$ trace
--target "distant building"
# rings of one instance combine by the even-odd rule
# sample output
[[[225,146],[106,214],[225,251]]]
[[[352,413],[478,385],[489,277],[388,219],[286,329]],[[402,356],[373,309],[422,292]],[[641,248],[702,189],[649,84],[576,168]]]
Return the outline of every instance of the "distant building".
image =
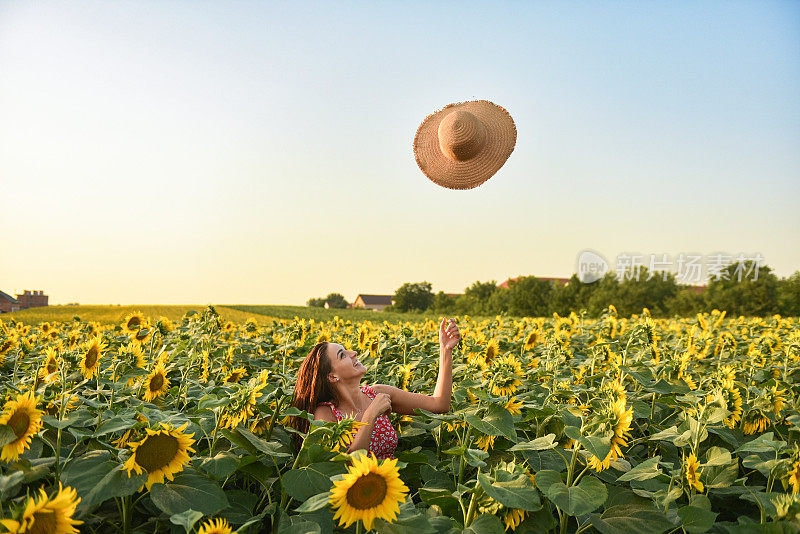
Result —
[[[40,307],[44,307],[48,306],[48,295],[44,294],[43,290],[24,290],[22,294],[17,294],[14,298],[0,290],[0,312],[5,313],[29,308]]]
[[[20,309],[20,304],[18,300],[11,296],[1,291],[0,292],[0,313],[6,313],[16,311]]]
[[[570,278],[544,277],[535,276],[539,280],[543,280],[551,282],[551,285],[561,284],[568,285]],[[510,278],[503,282],[497,285],[501,288],[508,289],[510,282],[518,280],[520,277],[519,275],[518,277]]]
[[[388,305],[392,304],[393,299],[393,295],[381,295],[359,294],[356,298],[352,305],[352,308],[357,308],[370,309],[379,311],[384,309]]]

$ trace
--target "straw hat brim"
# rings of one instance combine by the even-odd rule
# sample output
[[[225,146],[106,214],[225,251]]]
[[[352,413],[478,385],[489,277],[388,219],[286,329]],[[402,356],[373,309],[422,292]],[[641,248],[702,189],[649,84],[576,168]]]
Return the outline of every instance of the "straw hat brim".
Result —
[[[450,104],[438,111],[429,115],[418,128],[414,141],[414,151],[417,164],[425,175],[435,183],[446,188],[462,190],[477,187],[494,175],[504,164],[514,149],[516,138],[516,129],[513,119],[504,108],[485,100],[477,100]],[[476,156],[465,161],[455,161],[444,154],[439,146],[438,130],[441,120],[448,114],[457,110],[464,110],[474,114],[484,125],[487,135],[486,144]]]

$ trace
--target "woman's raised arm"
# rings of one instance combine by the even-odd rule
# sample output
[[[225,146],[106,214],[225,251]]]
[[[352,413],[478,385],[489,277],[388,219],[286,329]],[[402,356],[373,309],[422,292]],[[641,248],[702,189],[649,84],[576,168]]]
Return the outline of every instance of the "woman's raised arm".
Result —
[[[377,393],[387,393],[391,397],[392,411],[399,414],[413,414],[417,408],[436,413],[444,413],[449,411],[452,392],[452,355],[453,349],[459,341],[461,337],[457,327],[451,318],[448,327],[445,331],[445,322],[443,318],[439,328],[440,350],[439,368],[436,387],[432,396],[406,391],[393,386],[379,384],[372,387]]]

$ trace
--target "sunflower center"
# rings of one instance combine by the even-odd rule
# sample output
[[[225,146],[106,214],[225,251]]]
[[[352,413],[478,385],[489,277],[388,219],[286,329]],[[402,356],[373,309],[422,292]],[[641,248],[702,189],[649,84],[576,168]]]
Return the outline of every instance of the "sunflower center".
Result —
[[[33,523],[29,529],[25,532],[32,534],[48,534],[60,532],[64,532],[64,530],[58,530],[59,522],[54,512],[49,510],[40,510],[33,514]]]
[[[379,506],[384,500],[387,494],[387,485],[385,479],[380,475],[376,473],[369,473],[366,475],[359,477],[351,487],[347,490],[346,499],[349,505],[356,509],[363,510],[373,508]]]
[[[141,324],[141,320],[137,317],[133,317],[128,321],[127,325],[127,329],[131,330],[139,328]]]
[[[179,444],[177,438],[168,434],[158,434],[149,436],[136,450],[136,463],[151,473],[168,465],[175,457],[179,449]]]
[[[7,425],[11,427],[17,437],[18,438],[22,438],[30,426],[30,415],[24,411],[15,411],[7,423]]]
[[[158,372],[151,380],[149,384],[149,389],[154,392],[161,390],[164,384],[164,378],[162,374]]]
[[[90,368],[94,367],[97,362],[99,352],[96,346],[92,346],[88,351],[86,355],[86,368]]]

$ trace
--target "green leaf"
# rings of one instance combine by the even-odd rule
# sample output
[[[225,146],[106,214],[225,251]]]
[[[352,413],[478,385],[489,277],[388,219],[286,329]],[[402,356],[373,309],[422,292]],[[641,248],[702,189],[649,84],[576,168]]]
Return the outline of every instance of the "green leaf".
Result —
[[[467,463],[471,466],[479,468],[487,467],[487,464],[482,460],[489,457],[489,453],[480,449],[470,449],[465,450],[464,458]]]
[[[787,444],[783,441],[777,441],[773,439],[773,432],[767,432],[744,444],[734,451],[734,453],[748,452],[752,452],[756,453],[763,452],[778,451]]]
[[[706,454],[706,462],[701,465],[705,466],[718,466],[730,464],[732,461],[731,453],[727,450],[714,446],[709,448]]]
[[[555,434],[551,433],[528,442],[524,442],[516,444],[509,449],[509,451],[515,451],[532,450],[534,451],[552,449],[558,445],[555,441]]]
[[[659,462],[662,456],[658,456],[648,459],[635,466],[629,471],[621,475],[616,482],[639,481],[647,480],[657,476],[662,473],[662,471],[659,466]]]
[[[78,508],[83,511],[87,510],[109,499],[131,495],[138,491],[148,478],[146,473],[129,475],[120,462],[107,451],[96,450],[87,452],[75,460],[68,462],[61,476],[63,483],[74,488],[81,499]]]
[[[305,500],[295,511],[299,513],[312,512],[323,508],[329,503],[331,495],[331,491],[326,491],[315,495]]]
[[[266,442],[248,430],[240,427],[236,431],[255,447],[258,451],[276,457],[292,457],[291,453],[280,450],[284,447],[279,443],[273,442]]]
[[[203,459],[199,466],[202,470],[209,474],[216,479],[223,479],[235,472],[239,464],[239,457],[228,451],[218,452],[214,457]]]
[[[506,534],[503,525],[498,517],[494,515],[484,514],[475,518],[469,526],[463,530],[463,534]]]
[[[226,496],[217,483],[196,473],[183,472],[177,475],[173,482],[154,484],[151,488],[150,495],[151,499],[156,506],[168,515],[180,514],[190,509],[197,509],[205,515],[212,515],[229,506]]]
[[[592,514],[590,522],[597,530],[603,534],[660,534],[674,527],[664,514],[651,506],[632,504],[623,504],[610,507],[601,514]]]
[[[25,475],[23,471],[15,471],[6,476],[0,475],[0,501],[6,501],[10,496],[10,491],[23,482]]]
[[[99,425],[94,433],[94,437],[98,437],[106,435],[110,433],[131,429],[136,423],[134,419],[118,416],[104,422]]]
[[[187,534],[191,532],[196,522],[202,518],[204,514],[195,510],[189,509],[181,513],[170,516],[170,521],[176,525],[183,526]]]
[[[714,523],[718,514],[710,511],[704,507],[691,505],[687,505],[678,509],[678,514],[682,520],[681,526],[689,533],[700,533],[708,531]]]
[[[10,426],[2,424],[4,425],[0,425],[0,448],[1,448],[17,439],[16,433],[14,431]]]
[[[534,511],[539,510],[542,506],[538,491],[527,476],[523,474],[514,477],[514,475],[505,471],[498,471],[497,476],[508,480],[494,480],[487,475],[482,473],[478,474],[478,481],[481,487],[488,495],[508,508],[514,508],[529,511]]]
[[[599,480],[591,476],[584,477],[577,486],[567,487],[557,472],[549,470],[542,470],[535,474],[536,484],[550,501],[571,516],[578,516],[587,514],[595,510],[604,503],[608,495],[605,485]]]
[[[512,414],[501,405],[497,404],[491,404],[482,420],[475,415],[468,415],[465,420],[474,428],[487,435],[494,436],[503,436],[514,442],[518,440]]]
[[[586,450],[602,461],[607,457],[611,449],[611,441],[610,437],[594,436],[588,436],[584,437],[580,437],[579,442]]]
[[[321,534],[322,530],[321,526],[317,523],[310,521],[305,521],[297,516],[291,516],[288,521],[282,521],[279,527],[278,534]]]
[[[302,502],[314,495],[331,490],[333,484],[330,477],[336,475],[346,473],[346,468],[342,463],[334,462],[320,462],[301,468],[291,470],[282,475],[282,477],[286,492],[295,499]]]

